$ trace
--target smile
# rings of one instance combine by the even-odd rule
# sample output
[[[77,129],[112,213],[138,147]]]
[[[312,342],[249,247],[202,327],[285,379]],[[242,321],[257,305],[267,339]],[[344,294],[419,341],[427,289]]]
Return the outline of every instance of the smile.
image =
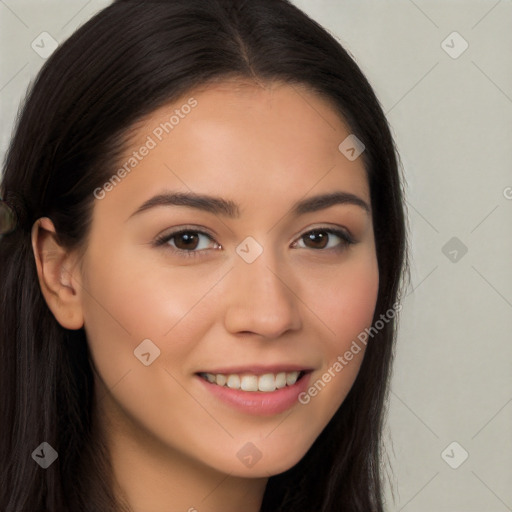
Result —
[[[197,380],[203,389],[217,400],[245,414],[264,416],[272,416],[286,411],[298,403],[298,396],[308,388],[313,369],[300,370],[288,368],[289,371],[279,371],[272,373],[268,370],[253,368],[252,373],[233,368],[232,372],[219,373],[220,367],[215,373],[209,372],[202,372],[196,373]]]
[[[272,392],[289,386],[293,386],[305,373],[305,371],[294,371],[290,372],[268,373],[262,375],[246,374],[241,375],[237,374],[225,374],[199,373],[199,376],[210,383],[236,390],[240,390],[250,392]]]

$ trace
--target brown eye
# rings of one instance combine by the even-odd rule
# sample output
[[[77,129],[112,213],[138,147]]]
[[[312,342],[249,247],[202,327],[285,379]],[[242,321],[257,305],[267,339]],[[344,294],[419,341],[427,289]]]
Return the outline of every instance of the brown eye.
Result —
[[[326,233],[326,231],[313,231],[303,236],[304,241],[306,246],[315,249],[322,249],[326,247],[329,241],[329,234]]]
[[[348,234],[341,230],[322,228],[323,229],[316,229],[302,235],[299,240],[303,242],[303,245],[299,245],[299,247],[320,250],[326,249],[331,250],[341,249],[356,242]]]
[[[184,232],[173,236],[174,244],[177,249],[184,250],[193,250],[197,248],[199,242],[199,238],[196,233],[192,232]]]
[[[190,229],[183,229],[157,238],[155,246],[166,246],[171,250],[177,253],[188,256],[193,256],[203,254],[205,249],[220,248],[219,244],[217,244],[209,234],[201,231]]]

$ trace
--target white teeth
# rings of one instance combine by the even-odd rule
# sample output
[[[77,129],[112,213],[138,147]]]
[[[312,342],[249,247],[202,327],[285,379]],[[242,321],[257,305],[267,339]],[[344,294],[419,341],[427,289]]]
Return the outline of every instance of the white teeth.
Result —
[[[291,372],[286,374],[286,380],[288,386],[292,385],[296,382],[298,378],[299,372],[295,371],[296,372]]]
[[[231,388],[232,389],[240,389],[240,377],[237,375],[229,375],[227,378],[227,387]]]
[[[272,374],[264,374],[259,377],[258,383],[258,387],[260,391],[268,392],[275,391],[276,387],[275,382],[275,376]]]
[[[231,389],[253,392],[259,391],[262,392],[272,392],[277,389],[281,389],[285,387],[294,385],[298,379],[300,372],[294,371],[292,372],[282,372],[275,374],[269,373],[258,376],[257,375],[245,374],[241,376],[234,374],[227,375],[221,374],[204,373],[200,375],[209,382],[222,386],[226,386]]]
[[[254,375],[244,375],[241,380],[240,390],[241,389],[245,391],[258,391],[258,377]]]
[[[287,382],[286,378],[286,374],[285,372],[281,372],[276,375],[275,384],[276,382],[276,388],[279,389],[280,389],[286,386]]]

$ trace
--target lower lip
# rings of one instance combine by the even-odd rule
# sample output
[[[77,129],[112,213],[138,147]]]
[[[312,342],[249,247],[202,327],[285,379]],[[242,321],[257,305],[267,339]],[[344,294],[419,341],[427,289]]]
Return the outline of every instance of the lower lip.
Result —
[[[196,376],[206,388],[209,391],[224,402],[244,413],[263,416],[268,416],[278,414],[287,410],[298,402],[298,396],[307,389],[310,378],[311,372],[308,372],[292,386],[286,386],[273,392],[252,392],[240,390],[234,390],[224,386],[213,384],[199,376]]]

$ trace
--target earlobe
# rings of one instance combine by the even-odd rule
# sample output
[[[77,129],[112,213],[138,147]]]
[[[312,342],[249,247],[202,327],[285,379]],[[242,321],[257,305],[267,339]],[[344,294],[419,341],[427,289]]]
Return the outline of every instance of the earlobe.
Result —
[[[40,287],[47,304],[58,322],[65,328],[74,330],[83,327],[82,297],[79,270],[76,259],[76,255],[61,247],[57,241],[56,231],[52,221],[47,216],[37,220],[32,227],[31,238]]]

